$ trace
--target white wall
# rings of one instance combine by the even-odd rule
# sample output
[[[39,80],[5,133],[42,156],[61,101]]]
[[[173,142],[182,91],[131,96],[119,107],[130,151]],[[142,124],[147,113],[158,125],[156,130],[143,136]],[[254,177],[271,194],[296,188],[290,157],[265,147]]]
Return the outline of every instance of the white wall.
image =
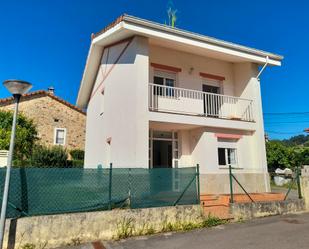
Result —
[[[264,129],[263,116],[262,103],[260,86],[260,82],[256,77],[258,74],[258,65],[251,63],[239,63],[234,65],[234,73],[235,81],[237,81],[237,85],[235,89],[235,94],[241,97],[245,98],[249,98],[253,100],[253,113],[256,124],[256,129],[252,136],[251,140],[250,145],[253,149],[251,153],[254,160],[253,168],[261,170],[265,173],[265,177],[268,170],[267,167],[266,151],[265,144]],[[268,184],[266,191],[270,191]],[[268,180],[265,178],[265,182]]]
[[[147,118],[148,106],[147,98],[141,98],[148,90],[147,82],[149,73],[148,72],[148,39],[140,37],[135,37],[122,56],[117,64],[113,67],[114,62],[126,45],[127,44],[119,44],[103,51],[101,70],[98,73],[94,90],[95,91],[102,80],[103,75],[112,67],[114,68],[104,82],[104,96],[101,92],[101,87],[90,101],[88,106],[87,119],[86,146],[85,167],[92,167],[101,163],[105,168],[111,161],[115,167],[148,167],[148,122]],[[110,145],[106,142],[107,137],[112,139]]]
[[[105,167],[112,161],[115,167],[148,167],[148,141],[149,121],[171,122],[178,123],[172,118],[180,115],[157,113],[148,113],[148,82],[152,81],[153,69],[149,66],[151,62],[182,68],[178,76],[179,87],[201,90],[203,82],[198,73],[203,72],[223,76],[227,79],[223,83],[223,93],[227,95],[233,95],[245,98],[253,99],[254,103],[253,111],[256,124],[248,123],[239,121],[223,120],[199,117],[181,116],[190,123],[195,117],[204,120],[215,120],[211,123],[199,124],[201,128],[179,131],[179,139],[181,150],[180,166],[191,166],[200,163],[200,170],[202,174],[226,174],[228,170],[219,168],[217,153],[218,143],[215,133],[228,133],[241,134],[242,138],[237,142],[238,150],[238,159],[241,173],[261,173],[266,171],[266,162],[260,89],[259,82],[254,78],[257,73],[257,66],[250,63],[244,63],[234,64],[230,63],[154,46],[148,47],[148,39],[136,36],[113,70],[104,83],[104,96],[99,92],[91,99],[88,108],[86,142],[86,151],[85,166],[90,167],[102,163]],[[126,44],[120,44],[111,48],[107,57],[107,49],[102,56],[102,65],[97,77],[95,90],[99,84],[103,76],[109,69],[117,56]],[[111,146],[105,141],[111,136]],[[192,74],[188,74],[191,67],[195,68]],[[221,129],[215,126],[222,122]],[[155,114],[157,118],[153,118]]]
[[[199,75],[200,72],[212,74],[221,76],[225,77],[223,85],[223,94],[228,95],[234,95],[234,81],[233,64],[231,63],[218,60],[210,58],[204,57],[165,48],[151,45],[149,49],[149,54],[150,62],[181,68],[183,70],[178,73],[178,83],[177,87],[185,88],[190,89],[202,91],[203,78]],[[151,66],[150,69],[149,82],[153,82],[153,69]],[[190,68],[195,68],[190,75]]]

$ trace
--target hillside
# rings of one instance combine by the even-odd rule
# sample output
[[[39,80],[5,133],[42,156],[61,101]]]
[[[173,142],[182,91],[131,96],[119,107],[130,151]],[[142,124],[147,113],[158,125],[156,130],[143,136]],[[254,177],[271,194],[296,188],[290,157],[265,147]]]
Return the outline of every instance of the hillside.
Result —
[[[285,145],[290,147],[291,146],[304,146],[309,147],[309,135],[297,135],[299,136],[294,136],[288,139],[286,139],[282,140],[282,143],[285,144]]]

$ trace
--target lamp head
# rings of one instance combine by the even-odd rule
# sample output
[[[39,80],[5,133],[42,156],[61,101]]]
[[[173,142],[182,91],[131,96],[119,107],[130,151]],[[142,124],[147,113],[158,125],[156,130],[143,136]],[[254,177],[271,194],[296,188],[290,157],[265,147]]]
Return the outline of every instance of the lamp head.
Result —
[[[15,96],[17,95],[21,95],[26,93],[32,88],[32,84],[28,82],[20,80],[15,80],[15,79],[13,80],[5,80],[3,83],[3,84],[8,90],[11,94]]]

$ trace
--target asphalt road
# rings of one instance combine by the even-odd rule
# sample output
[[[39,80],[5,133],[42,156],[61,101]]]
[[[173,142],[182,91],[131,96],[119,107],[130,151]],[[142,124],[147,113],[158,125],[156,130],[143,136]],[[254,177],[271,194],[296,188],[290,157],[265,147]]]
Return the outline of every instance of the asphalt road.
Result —
[[[209,229],[203,229],[180,233],[169,233],[144,237],[138,237],[116,242],[103,242],[106,249],[143,249],[147,248],[152,249],[224,249],[286,249],[297,248],[295,249],[309,248],[309,213],[306,214],[279,216],[258,219],[243,223],[228,224]]]

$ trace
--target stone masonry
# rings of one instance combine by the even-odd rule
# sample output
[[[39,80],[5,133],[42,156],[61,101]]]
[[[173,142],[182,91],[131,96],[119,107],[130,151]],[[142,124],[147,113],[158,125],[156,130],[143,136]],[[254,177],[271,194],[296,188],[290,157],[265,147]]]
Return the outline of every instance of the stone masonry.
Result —
[[[37,125],[38,135],[41,144],[49,146],[54,145],[55,128],[66,128],[65,148],[69,150],[74,149],[80,149],[84,150],[85,138],[85,130],[86,114],[82,110],[58,97],[54,96],[54,94],[47,91],[38,91],[27,94],[22,97],[19,107],[19,111],[23,113],[27,117],[33,120],[36,125]],[[0,109],[9,110],[13,110],[14,106],[13,99],[10,98],[0,100]]]

